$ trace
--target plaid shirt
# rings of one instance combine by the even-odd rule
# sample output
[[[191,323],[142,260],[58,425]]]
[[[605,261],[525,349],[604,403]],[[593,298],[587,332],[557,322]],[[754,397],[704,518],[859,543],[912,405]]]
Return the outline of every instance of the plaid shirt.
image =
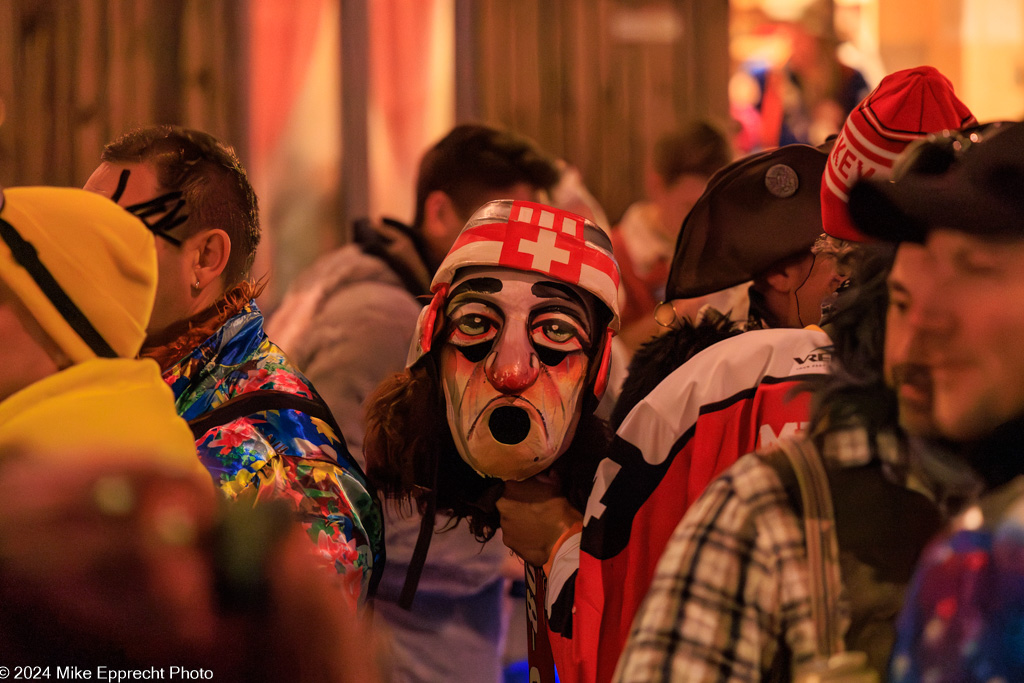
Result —
[[[808,567],[802,519],[795,514],[786,492],[774,469],[756,454],[743,456],[707,488],[677,527],[660,560],[650,590],[638,614],[616,673],[617,681],[755,681],[768,676],[783,639],[792,654],[792,664],[808,662],[816,652],[815,629],[811,618]],[[835,465],[865,464],[872,458],[871,445],[863,429],[832,433],[826,440],[824,459]],[[841,600],[842,632],[848,627],[848,604],[844,595]],[[788,679],[788,669],[778,672]]]

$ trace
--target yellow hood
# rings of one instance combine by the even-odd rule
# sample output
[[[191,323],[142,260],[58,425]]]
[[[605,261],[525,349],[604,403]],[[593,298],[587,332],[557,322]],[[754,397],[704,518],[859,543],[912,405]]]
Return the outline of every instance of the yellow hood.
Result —
[[[172,391],[162,380],[157,364],[153,360],[93,359],[69,367],[14,394],[0,404],[0,459],[16,453],[59,463],[73,457],[81,463],[83,458],[94,464],[113,462],[144,462],[211,479],[197,457],[192,434],[185,421],[176,414]]]

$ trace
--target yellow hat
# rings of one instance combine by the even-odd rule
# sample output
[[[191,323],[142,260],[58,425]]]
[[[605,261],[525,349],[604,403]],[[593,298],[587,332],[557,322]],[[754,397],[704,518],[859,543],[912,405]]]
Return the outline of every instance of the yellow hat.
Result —
[[[0,189],[0,279],[15,293],[49,335],[75,364],[98,356],[135,358],[144,340],[155,297],[157,274],[157,261],[153,235],[139,219],[105,197],[81,189],[32,187]]]

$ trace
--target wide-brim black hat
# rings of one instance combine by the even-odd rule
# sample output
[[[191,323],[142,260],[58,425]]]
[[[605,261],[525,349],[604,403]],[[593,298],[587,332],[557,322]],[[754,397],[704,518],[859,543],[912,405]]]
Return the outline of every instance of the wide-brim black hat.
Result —
[[[705,295],[731,287],[753,278],[784,259],[809,250],[823,231],[821,213],[820,188],[828,151],[807,145],[796,144],[745,157],[718,171],[711,179],[705,191],[686,218],[677,241],[666,290],[666,299],[692,298]]]
[[[912,167],[895,182],[862,180],[851,189],[849,197],[850,218],[861,232],[878,239],[895,242],[923,242],[932,228],[943,227],[984,237],[1016,237],[1024,239],[1024,123],[1012,123],[983,133],[978,141],[963,143],[941,136],[930,144],[948,145],[950,156],[945,168],[937,169],[924,164],[918,170]]]

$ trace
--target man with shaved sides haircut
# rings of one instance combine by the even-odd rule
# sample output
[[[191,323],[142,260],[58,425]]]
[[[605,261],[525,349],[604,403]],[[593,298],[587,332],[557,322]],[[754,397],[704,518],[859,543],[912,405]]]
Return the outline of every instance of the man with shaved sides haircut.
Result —
[[[260,235],[256,196],[233,150],[206,133],[172,126],[153,126],[129,132],[103,149],[102,161],[84,187],[112,199],[140,218],[157,238],[158,282],[155,308],[141,354],[158,361],[165,381],[174,392],[177,410],[191,425],[200,459],[227,498],[282,499],[289,501],[324,563],[342,576],[346,596],[354,603],[364,600],[384,559],[381,515],[329,409],[313,387],[263,331],[263,317],[254,300],[262,288],[249,277]]]

